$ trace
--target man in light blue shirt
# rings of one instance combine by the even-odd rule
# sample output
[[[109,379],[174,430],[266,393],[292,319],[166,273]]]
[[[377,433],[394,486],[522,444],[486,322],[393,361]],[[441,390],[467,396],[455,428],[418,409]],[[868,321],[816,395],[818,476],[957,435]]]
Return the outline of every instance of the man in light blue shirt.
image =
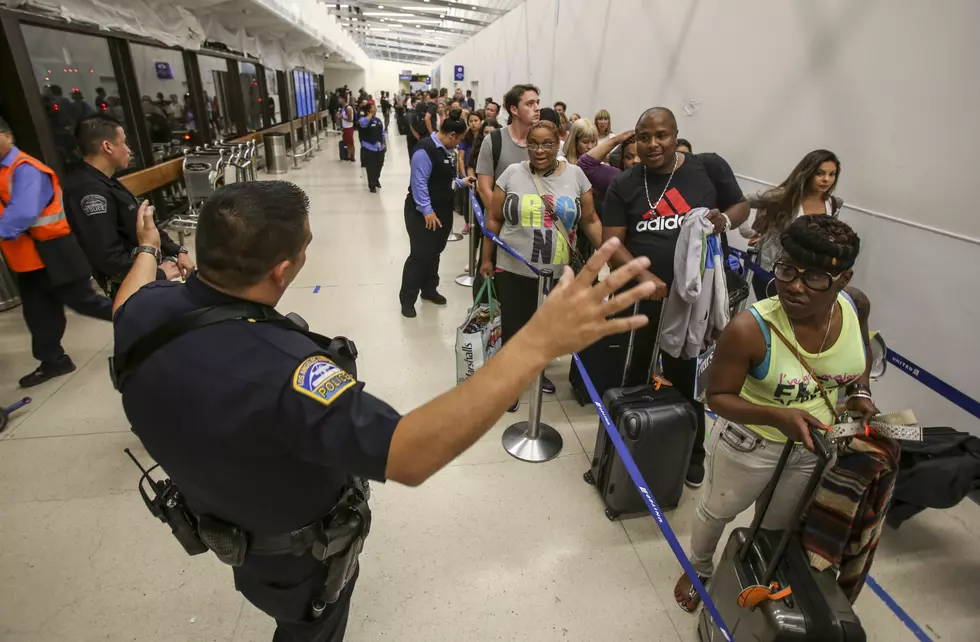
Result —
[[[413,319],[416,315],[415,304],[420,295],[422,299],[443,306],[447,300],[436,290],[439,283],[438,271],[441,253],[445,248],[453,223],[453,190],[457,187],[473,186],[474,178],[458,178],[455,150],[466,131],[466,123],[460,119],[460,110],[456,110],[440,125],[440,131],[420,140],[413,151],[411,159],[411,179],[404,212],[411,250],[405,264],[399,297],[403,316]]]

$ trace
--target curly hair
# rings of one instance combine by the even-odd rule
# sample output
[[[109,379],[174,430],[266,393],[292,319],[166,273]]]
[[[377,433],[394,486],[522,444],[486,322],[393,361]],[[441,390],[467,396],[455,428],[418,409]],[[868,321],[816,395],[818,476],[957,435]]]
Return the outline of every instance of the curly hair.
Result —
[[[860,238],[849,225],[835,218],[825,215],[810,215],[797,218],[780,237],[784,253],[803,266],[826,270],[834,274],[839,274],[853,267],[860,251]]]

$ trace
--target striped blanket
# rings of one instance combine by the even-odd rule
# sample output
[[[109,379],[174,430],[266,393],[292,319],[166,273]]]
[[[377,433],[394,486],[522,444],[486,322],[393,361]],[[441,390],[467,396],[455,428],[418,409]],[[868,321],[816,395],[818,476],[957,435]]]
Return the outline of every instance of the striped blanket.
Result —
[[[836,463],[825,475],[804,520],[802,540],[812,566],[818,570],[834,567],[838,573],[838,583],[852,604],[857,599],[870,569],[896,481],[900,451],[899,443],[891,439],[855,437],[839,451]]]

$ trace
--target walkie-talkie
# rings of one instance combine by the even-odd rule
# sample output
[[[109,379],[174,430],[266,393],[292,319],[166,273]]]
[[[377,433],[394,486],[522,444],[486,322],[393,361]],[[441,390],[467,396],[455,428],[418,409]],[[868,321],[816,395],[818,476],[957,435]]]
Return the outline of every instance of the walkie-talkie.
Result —
[[[160,465],[158,463],[146,470],[127,447],[125,452],[142,473],[138,486],[139,491],[148,510],[161,521],[170,526],[172,533],[189,555],[198,555],[209,550],[199,537],[197,530],[197,520],[188,509],[180,492],[169,478],[159,481],[154,480],[149,474]],[[143,484],[146,479],[154,495],[151,499]]]

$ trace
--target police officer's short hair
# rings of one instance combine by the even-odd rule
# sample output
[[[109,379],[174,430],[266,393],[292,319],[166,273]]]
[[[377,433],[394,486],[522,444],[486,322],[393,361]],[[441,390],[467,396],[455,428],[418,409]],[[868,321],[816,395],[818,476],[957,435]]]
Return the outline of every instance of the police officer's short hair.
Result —
[[[117,119],[105,114],[97,114],[82,119],[77,123],[75,134],[78,145],[84,156],[93,156],[99,153],[103,141],[115,142],[118,135],[117,130],[123,126]]]
[[[294,184],[286,181],[235,182],[216,191],[203,205],[196,231],[196,253],[198,269],[203,277],[218,286],[235,289],[251,286],[262,280],[281,261],[297,259],[307,240],[305,224],[309,209],[309,199],[303,190]]]

